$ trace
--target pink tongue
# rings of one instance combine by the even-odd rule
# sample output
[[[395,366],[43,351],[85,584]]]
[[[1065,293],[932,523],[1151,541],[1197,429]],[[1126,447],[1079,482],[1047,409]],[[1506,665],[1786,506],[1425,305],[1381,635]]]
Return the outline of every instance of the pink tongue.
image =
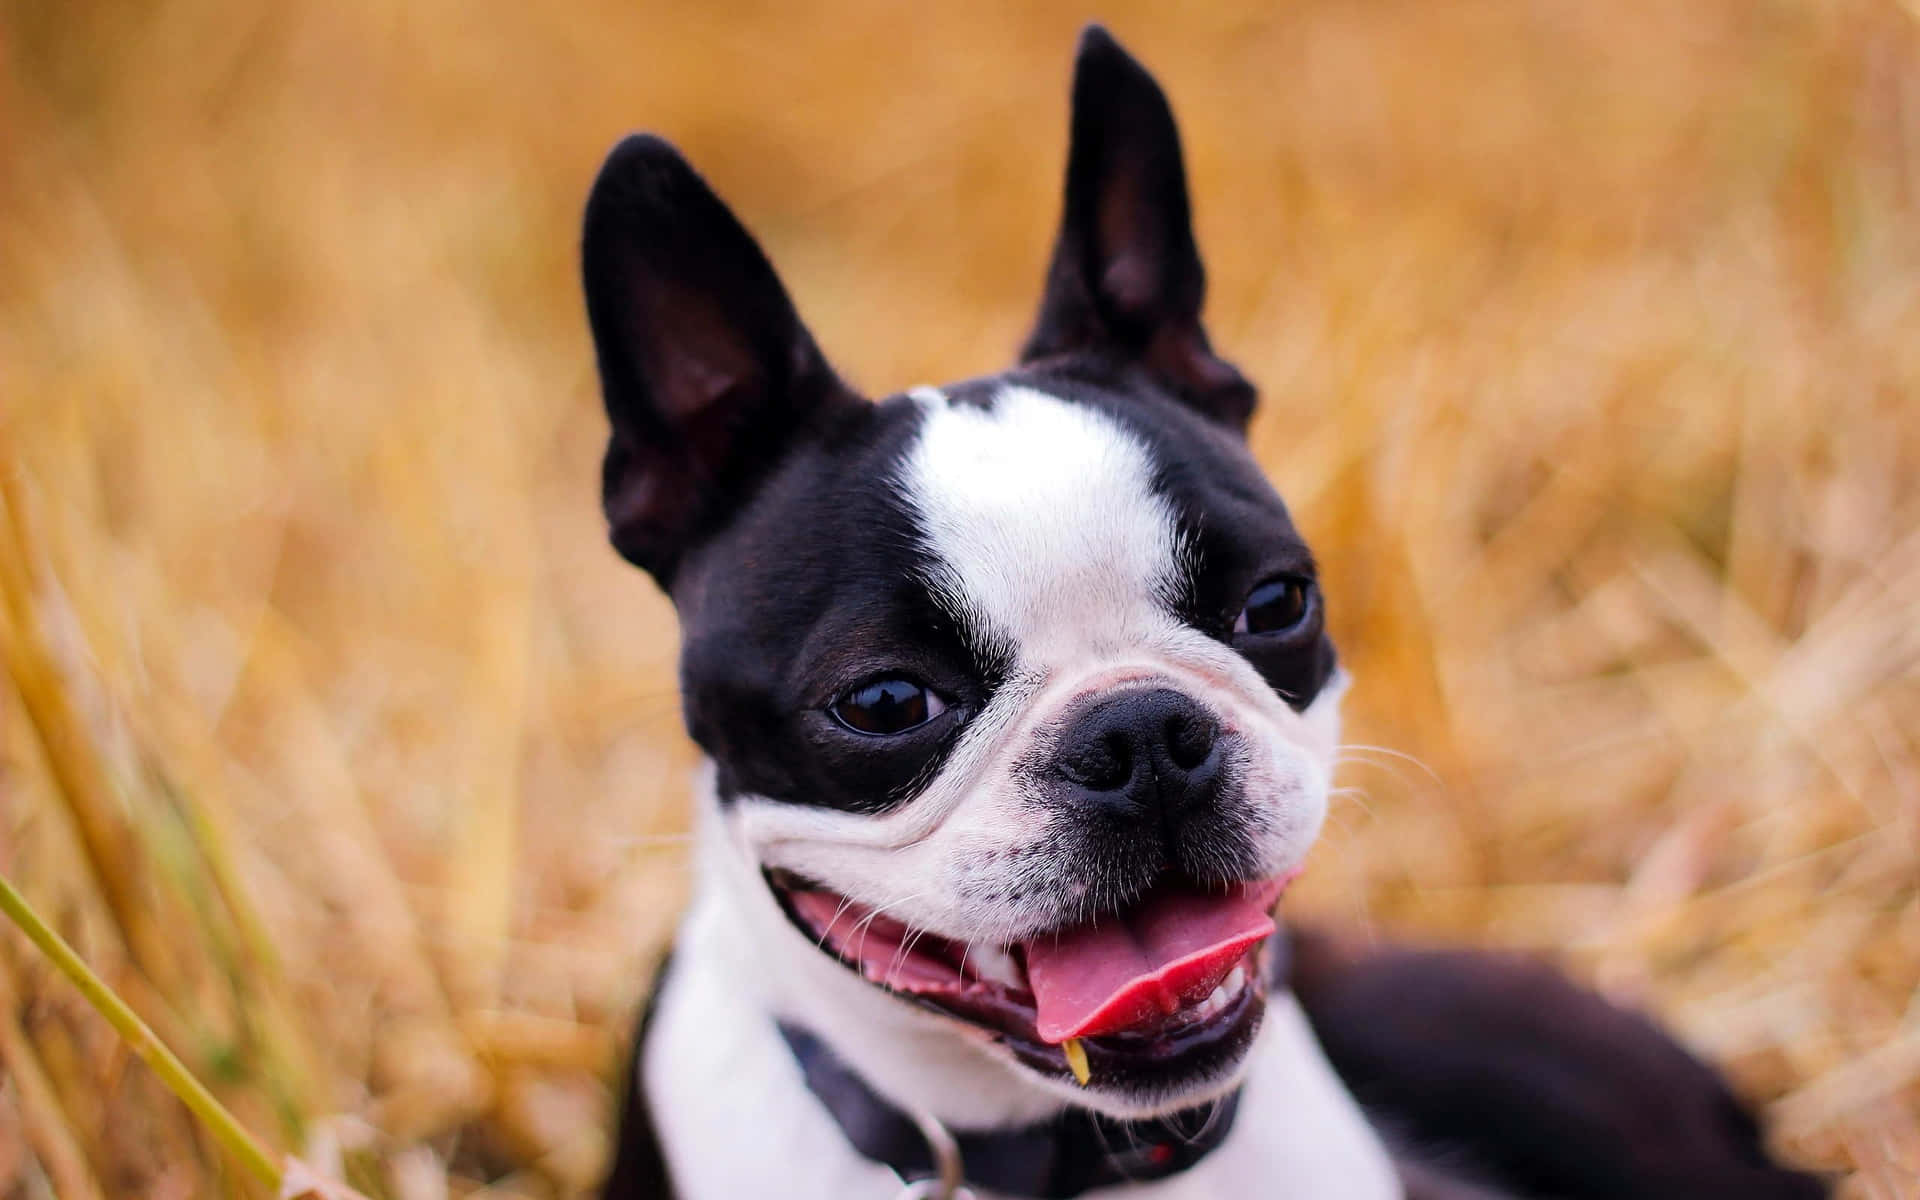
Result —
[[[1175,1013],[1181,1006],[1205,999],[1254,946],[1272,934],[1276,925],[1265,909],[1279,889],[1270,887],[1248,893],[1210,894],[1159,889],[1122,917],[1109,916],[1089,925],[1045,935],[1023,944],[1027,974],[1036,1002],[1038,1035],[1049,1044],[1127,1029]]]

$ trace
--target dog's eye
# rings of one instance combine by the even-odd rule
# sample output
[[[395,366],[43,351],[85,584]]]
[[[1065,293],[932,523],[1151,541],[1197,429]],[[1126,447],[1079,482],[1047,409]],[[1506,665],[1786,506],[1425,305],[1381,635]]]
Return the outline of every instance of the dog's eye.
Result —
[[[1257,634],[1290,632],[1304,625],[1312,612],[1313,588],[1310,581],[1296,576],[1282,576],[1258,584],[1249,595],[1245,606],[1232,628],[1235,634]]]
[[[865,684],[844,695],[830,706],[829,712],[840,724],[858,733],[873,736],[888,736],[902,733],[925,724],[946,710],[946,704],[929,689],[907,678],[885,678]]]

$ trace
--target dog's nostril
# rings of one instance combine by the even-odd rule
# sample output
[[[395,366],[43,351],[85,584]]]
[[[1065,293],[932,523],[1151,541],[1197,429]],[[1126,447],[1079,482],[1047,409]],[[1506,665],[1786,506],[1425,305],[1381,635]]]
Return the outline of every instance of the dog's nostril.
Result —
[[[1093,740],[1064,765],[1067,773],[1083,786],[1096,791],[1110,791],[1122,787],[1131,780],[1133,772],[1133,749],[1131,739],[1125,732],[1115,731]]]
[[[1167,720],[1163,731],[1169,757],[1176,766],[1184,770],[1191,770],[1203,764],[1212,753],[1218,730],[1216,725],[1207,715],[1196,713],[1176,713]]]

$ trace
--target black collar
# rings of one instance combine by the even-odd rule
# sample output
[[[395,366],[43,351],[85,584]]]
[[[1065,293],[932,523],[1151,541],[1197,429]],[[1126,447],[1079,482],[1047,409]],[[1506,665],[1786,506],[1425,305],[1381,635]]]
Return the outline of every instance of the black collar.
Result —
[[[1093,1188],[1170,1177],[1196,1164],[1224,1141],[1234,1124],[1238,1091],[1221,1101],[1150,1121],[1122,1122],[1076,1108],[1038,1124],[1002,1130],[955,1133],[968,1186],[1034,1200],[1069,1200]],[[783,1022],[778,1027],[802,1069],[808,1085],[861,1155],[887,1166],[909,1182],[938,1174],[927,1141],[911,1118],[878,1095],[816,1036]]]

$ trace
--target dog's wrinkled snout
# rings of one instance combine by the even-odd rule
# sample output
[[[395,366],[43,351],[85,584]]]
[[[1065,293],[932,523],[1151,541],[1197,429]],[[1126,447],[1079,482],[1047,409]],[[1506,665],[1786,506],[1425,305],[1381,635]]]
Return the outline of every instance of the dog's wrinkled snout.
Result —
[[[1088,805],[1132,815],[1156,811],[1177,812],[1210,795],[1217,785],[1221,761],[1219,723],[1205,707],[1178,690],[1165,687],[1125,692],[1099,701],[1076,715],[1059,743],[1052,771]]]

